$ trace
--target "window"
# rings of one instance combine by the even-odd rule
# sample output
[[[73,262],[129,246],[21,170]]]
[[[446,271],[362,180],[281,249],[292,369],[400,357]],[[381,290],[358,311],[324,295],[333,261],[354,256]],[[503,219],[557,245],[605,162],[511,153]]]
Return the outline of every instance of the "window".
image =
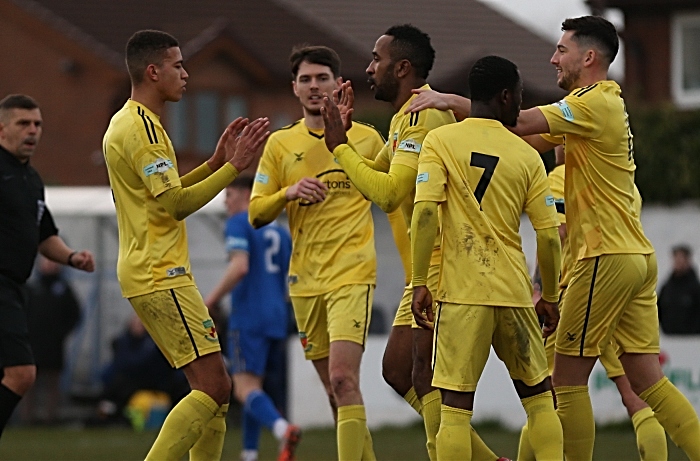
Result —
[[[178,103],[170,103],[166,105],[166,129],[176,151],[189,151],[204,157],[208,157],[213,153],[219,138],[226,126],[237,117],[247,117],[247,103],[245,97],[221,94],[214,91],[200,91],[186,94]]]
[[[672,77],[671,90],[675,103],[682,108],[700,108],[700,13],[676,14],[672,20]]]

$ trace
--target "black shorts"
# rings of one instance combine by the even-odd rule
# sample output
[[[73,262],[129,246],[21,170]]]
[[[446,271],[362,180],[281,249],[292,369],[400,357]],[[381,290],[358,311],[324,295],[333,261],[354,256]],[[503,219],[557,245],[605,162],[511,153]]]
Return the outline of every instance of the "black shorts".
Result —
[[[25,286],[5,277],[0,274],[0,368],[23,365],[31,365],[35,363],[29,340],[26,306],[27,306],[27,295]]]

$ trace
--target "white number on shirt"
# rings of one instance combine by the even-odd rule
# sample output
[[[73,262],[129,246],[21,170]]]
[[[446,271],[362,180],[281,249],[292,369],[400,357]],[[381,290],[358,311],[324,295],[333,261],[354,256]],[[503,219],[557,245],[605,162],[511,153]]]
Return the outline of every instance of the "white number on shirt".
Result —
[[[265,265],[267,272],[272,274],[280,272],[280,265],[273,263],[273,257],[279,253],[281,240],[279,233],[273,229],[266,229],[263,236],[268,243],[268,245],[265,251]]]

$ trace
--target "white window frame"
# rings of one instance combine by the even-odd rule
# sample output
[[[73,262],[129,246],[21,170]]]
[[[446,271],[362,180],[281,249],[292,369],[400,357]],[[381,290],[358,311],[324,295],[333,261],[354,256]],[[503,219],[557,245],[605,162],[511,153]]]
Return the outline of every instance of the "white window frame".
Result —
[[[700,12],[687,13],[687,12],[674,14],[671,21],[671,92],[674,102],[679,108],[688,109],[700,108],[700,88],[690,90],[683,88],[683,34],[683,29],[689,25],[700,27]]]

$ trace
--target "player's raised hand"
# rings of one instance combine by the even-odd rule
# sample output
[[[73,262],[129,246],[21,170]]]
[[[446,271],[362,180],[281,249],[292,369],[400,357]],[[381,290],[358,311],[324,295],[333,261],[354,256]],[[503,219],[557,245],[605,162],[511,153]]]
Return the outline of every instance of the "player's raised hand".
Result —
[[[285,195],[288,201],[292,201],[298,199],[304,200],[310,203],[317,203],[322,201],[325,199],[328,188],[325,184],[316,178],[306,177],[287,189]]]
[[[270,134],[268,130],[270,123],[266,117],[264,118],[259,118],[248,124],[243,128],[239,135],[232,130],[225,143],[227,153],[226,154],[227,158],[233,152],[229,160],[238,171],[240,172],[247,168],[252,162],[256,156],[260,148]]]
[[[432,330],[433,328],[434,315],[433,308],[433,299],[431,293],[426,286],[417,286],[413,288],[413,295],[411,309],[417,324],[422,328],[428,330]]]
[[[333,101],[337,106],[346,131],[346,132],[352,128],[352,115],[354,111],[354,91],[352,87],[351,82],[348,80],[341,84],[340,89],[333,91]]]
[[[342,144],[346,144],[348,141],[345,127],[338,107],[326,93],[323,99],[324,104],[321,108],[321,112],[324,120],[324,139],[327,147],[330,152],[333,152],[336,147]]]
[[[413,89],[412,92],[418,96],[413,98],[404,113],[418,112],[419,111],[430,108],[434,108],[444,111],[450,109],[448,102],[445,97],[445,95],[434,90],[425,88]]]
[[[544,338],[548,337],[556,331],[560,317],[557,303],[552,303],[548,302],[541,297],[535,306],[536,313],[543,319],[542,333]]]
[[[243,129],[250,121],[246,118],[238,117],[228,125],[220,137],[213,155],[207,162],[212,171],[216,171],[228,161],[229,161],[231,157],[227,157],[226,143],[229,137],[233,134],[233,136],[238,136]],[[229,153],[232,157],[234,151],[233,150]]]
[[[71,255],[68,262],[70,266],[83,271],[89,272],[93,272],[95,268],[95,263],[93,254],[87,250],[82,250]]]

